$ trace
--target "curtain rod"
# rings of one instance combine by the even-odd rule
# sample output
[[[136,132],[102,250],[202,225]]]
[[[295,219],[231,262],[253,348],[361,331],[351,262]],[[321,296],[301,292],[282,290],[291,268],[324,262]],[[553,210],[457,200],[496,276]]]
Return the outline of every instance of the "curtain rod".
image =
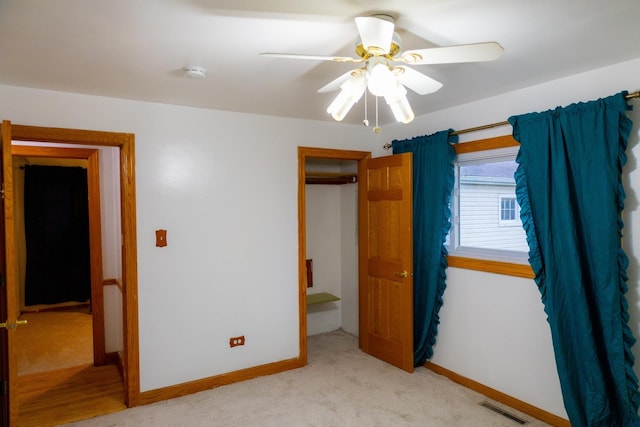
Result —
[[[508,121],[499,122],[470,128],[469,128],[451,132],[449,135],[458,135],[478,131],[492,128],[497,127],[509,125]],[[628,93],[625,97],[627,100],[635,98],[640,98],[640,90],[632,93]],[[392,147],[392,143],[387,143],[382,147],[387,150]]]

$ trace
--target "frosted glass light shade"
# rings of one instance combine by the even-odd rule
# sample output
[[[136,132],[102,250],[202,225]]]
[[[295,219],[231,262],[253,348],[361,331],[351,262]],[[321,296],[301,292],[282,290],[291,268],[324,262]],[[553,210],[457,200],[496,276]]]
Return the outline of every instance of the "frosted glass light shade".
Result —
[[[364,73],[360,73],[345,81],[341,86],[341,91],[328,108],[327,111],[337,121],[342,121],[354,104],[359,101],[367,86],[367,80]]]
[[[386,94],[394,89],[397,83],[397,79],[393,74],[389,68],[389,66],[383,63],[376,63],[369,72],[368,88],[371,93],[376,96],[385,96]]]

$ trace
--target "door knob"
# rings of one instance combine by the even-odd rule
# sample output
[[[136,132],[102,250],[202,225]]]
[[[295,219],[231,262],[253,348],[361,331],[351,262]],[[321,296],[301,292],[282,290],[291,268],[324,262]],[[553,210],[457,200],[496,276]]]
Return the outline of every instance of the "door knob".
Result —
[[[400,277],[404,278],[408,277],[408,273],[407,271],[403,271],[401,272],[397,272],[394,274],[398,277]]]
[[[14,329],[18,326],[28,325],[28,320],[17,320],[16,323],[10,323],[4,322],[0,323],[0,329],[4,328],[5,329]]]

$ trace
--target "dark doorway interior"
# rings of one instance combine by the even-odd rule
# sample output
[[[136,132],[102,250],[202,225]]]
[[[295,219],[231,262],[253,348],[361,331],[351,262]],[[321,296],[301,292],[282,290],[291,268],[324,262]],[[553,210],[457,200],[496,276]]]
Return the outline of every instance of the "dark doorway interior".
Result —
[[[86,169],[79,167],[41,166],[31,165],[25,167],[25,225],[27,256],[25,284],[25,305],[52,304],[73,301],[85,302],[91,298],[91,287],[87,174]]]

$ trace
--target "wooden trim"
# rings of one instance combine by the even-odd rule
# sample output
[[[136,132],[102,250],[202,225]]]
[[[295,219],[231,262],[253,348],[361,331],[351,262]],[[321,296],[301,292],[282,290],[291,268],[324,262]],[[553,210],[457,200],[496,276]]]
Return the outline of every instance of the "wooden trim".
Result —
[[[496,137],[455,144],[453,144],[456,154],[460,154],[494,149],[512,147],[521,145],[510,135],[504,135]]]
[[[304,148],[298,147],[298,245],[299,249],[298,260],[298,281],[299,285],[298,294],[299,316],[299,358],[300,362],[303,366],[307,364],[308,357],[307,344],[307,317],[306,294],[307,287],[306,280],[306,183],[305,185],[306,178],[305,165],[307,154],[312,152]]]
[[[306,365],[308,357],[307,348],[307,316],[306,293],[307,289],[306,278],[306,183],[306,174],[305,166],[307,158],[312,158],[346,160],[353,160],[358,162],[358,171],[363,160],[371,157],[371,153],[363,151],[347,150],[307,147],[298,147],[298,245],[299,249],[298,260],[298,269],[299,293],[298,297],[299,313],[299,338],[300,348],[299,359],[302,366]]]
[[[12,139],[22,141],[63,143],[68,144],[80,144],[98,146],[111,146],[122,147],[127,144],[127,140],[134,135],[128,133],[108,132],[88,130],[72,129],[49,127],[42,127],[14,124],[11,128]]]
[[[211,389],[217,387],[268,375],[272,375],[278,373],[302,367],[307,363],[299,358],[297,359],[290,359],[249,368],[202,379],[144,392],[140,393],[140,404],[148,404],[191,394]]]
[[[450,267],[463,268],[473,270],[493,273],[533,279],[536,278],[530,265],[526,264],[520,264],[496,261],[455,256],[448,255],[447,258],[448,266]]]
[[[7,303],[7,318],[1,321],[14,322],[19,317],[17,285],[17,267],[16,250],[14,209],[13,178],[13,161],[11,153],[12,132],[13,126],[10,121],[4,120],[2,124],[1,132],[2,136],[2,168],[4,188],[4,210],[3,214],[5,218],[5,258],[6,262],[5,269],[5,284]],[[17,354],[13,342],[17,329],[7,329],[8,349],[8,376],[9,426],[16,426],[18,418],[18,409]]]
[[[361,160],[366,155],[371,156],[370,152],[351,150],[346,150],[325,148],[309,147],[298,147],[299,154],[303,153],[305,158],[335,159],[336,160]]]
[[[98,151],[97,149],[77,148],[61,148],[46,146],[48,147],[24,145],[11,145],[11,152],[13,156],[45,157],[76,159],[87,159]]]
[[[124,347],[123,352],[124,356],[123,361],[125,403],[130,407],[138,405],[140,397],[139,360],[137,260],[135,185],[135,159],[134,134],[124,133],[16,125],[12,125],[9,130],[12,140],[31,141],[118,147],[120,152],[121,219],[122,237],[123,321]],[[11,140],[3,145],[6,157],[3,161],[8,164],[11,171]],[[17,409],[12,407],[12,416],[17,416]],[[3,126],[10,122],[3,122]]]
[[[369,311],[366,291],[368,277],[369,247],[369,235],[370,231],[363,226],[369,221],[364,217],[369,214],[361,208],[368,205],[368,162],[361,161],[358,165],[358,173],[359,175],[357,201],[358,210],[357,214],[358,228],[358,287],[357,291],[358,297],[358,345],[361,350],[368,353],[370,351],[369,344],[368,333],[365,333],[366,327],[369,321],[368,316]]]
[[[124,290],[122,284],[118,279],[114,278],[106,278],[108,279],[104,279],[102,283],[103,287],[108,286],[114,285],[118,287],[120,289],[121,293],[124,293]]]
[[[121,177],[121,224],[123,236],[122,249],[123,253],[122,276],[123,274],[124,338],[125,396],[125,402],[129,407],[138,406],[140,397],[139,358],[139,335],[137,264],[137,240],[135,172],[135,151],[133,134],[125,134],[123,138],[120,153]]]
[[[99,157],[99,150],[95,150],[88,159],[87,177],[88,179],[88,192],[90,240],[90,253],[92,300],[93,330],[94,363],[97,367],[105,364],[105,337],[104,314],[104,303],[102,282],[103,276],[103,267],[102,263],[103,255],[102,251],[101,228],[102,222],[100,212],[100,184]]]
[[[560,427],[571,427],[570,422],[566,419],[534,406],[494,389],[442,367],[431,362],[425,364],[426,368],[451,380],[463,386],[486,396],[491,399],[502,403],[519,411],[553,426]]]
[[[105,354],[105,358],[106,364],[118,364],[122,365],[122,363],[119,352],[110,352]]]
[[[116,364],[120,377],[124,383],[125,376],[123,364],[122,356],[120,352],[109,352],[111,353],[106,353],[105,358],[105,364]]]

